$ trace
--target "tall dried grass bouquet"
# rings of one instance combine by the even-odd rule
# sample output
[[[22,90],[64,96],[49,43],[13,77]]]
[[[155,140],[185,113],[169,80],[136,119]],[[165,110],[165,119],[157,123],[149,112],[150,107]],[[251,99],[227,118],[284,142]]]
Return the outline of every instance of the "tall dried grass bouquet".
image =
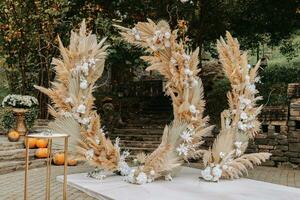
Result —
[[[107,53],[106,50],[108,46],[104,44],[105,38],[98,43],[95,34],[87,33],[85,21],[83,21],[78,32],[71,31],[70,43],[68,48],[64,47],[59,37],[58,38],[61,58],[53,58],[52,62],[56,73],[56,77],[51,88],[45,88],[38,86],[34,86],[39,90],[49,96],[53,104],[49,106],[49,112],[55,117],[55,121],[49,124],[49,128],[55,132],[70,134],[70,149],[77,152],[78,159],[84,160],[96,167],[110,171],[122,170],[126,172],[128,165],[126,164],[124,155],[120,155],[119,141],[117,140],[114,145],[106,136],[101,126],[100,117],[94,109],[94,101],[93,92],[95,88],[95,82],[102,74]]]

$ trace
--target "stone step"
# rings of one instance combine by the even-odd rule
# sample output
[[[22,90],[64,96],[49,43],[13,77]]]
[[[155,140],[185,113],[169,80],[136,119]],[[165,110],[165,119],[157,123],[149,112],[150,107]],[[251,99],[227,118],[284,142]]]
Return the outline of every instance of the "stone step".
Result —
[[[144,152],[144,153],[148,154],[153,152],[156,148],[149,148],[133,147],[127,147],[125,148],[120,148],[123,150],[128,150],[130,153],[130,155],[136,155],[136,154]]]
[[[25,166],[25,161],[6,161],[4,162],[0,162],[0,175],[3,174],[9,173],[18,170],[24,170]],[[34,159],[29,161],[29,169],[46,166],[46,159]]]
[[[150,128],[155,129],[159,129],[163,130],[163,129],[167,123],[163,124],[164,125],[159,124],[155,125],[151,124],[152,125],[148,124],[126,124],[126,128],[133,129],[152,129]]]
[[[39,124],[46,125],[51,121],[47,119],[37,119],[35,122],[35,124]]]
[[[128,121],[134,123],[138,123],[148,120],[146,121],[151,121],[153,123],[160,123],[171,120],[172,118],[173,120],[173,117],[169,115],[163,115],[162,113],[158,113],[160,114],[157,114],[149,116],[134,116],[130,118],[128,118]]]
[[[147,135],[156,136],[162,136],[163,132],[163,129],[156,129],[146,128],[142,129],[138,128],[137,129],[133,128],[127,128],[119,129],[115,128],[113,132],[114,135],[124,135],[122,134],[136,135],[149,136]]]
[[[144,141],[160,141],[160,140],[162,136],[156,135],[137,135],[133,134],[135,135],[129,134],[110,134],[109,136],[112,140],[116,138],[117,137],[118,137],[122,140],[127,140]]]
[[[137,141],[133,142],[129,141],[128,142],[120,141],[120,146],[123,147],[134,147],[149,148],[157,148],[159,146],[160,142],[156,142],[144,141]]]
[[[24,161],[25,159],[26,149],[12,149],[14,150],[0,151],[0,162],[5,161],[13,160],[15,161],[22,160]],[[30,159],[34,158],[34,155],[36,151],[36,149],[30,149],[29,152],[29,157]]]
[[[141,141],[126,140],[120,140],[120,143],[133,144],[138,143],[136,144],[141,144]],[[144,145],[145,144],[151,144],[155,145],[160,144],[160,141],[142,141]]]
[[[4,151],[18,149],[23,149],[24,147],[24,145],[23,140],[16,142],[9,142],[8,140],[6,141],[1,141],[0,144],[0,151]]]

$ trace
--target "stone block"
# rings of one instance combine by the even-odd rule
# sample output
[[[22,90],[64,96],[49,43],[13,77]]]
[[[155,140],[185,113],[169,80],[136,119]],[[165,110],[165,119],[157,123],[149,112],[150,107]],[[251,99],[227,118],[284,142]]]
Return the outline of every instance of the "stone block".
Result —
[[[268,160],[264,162],[261,164],[264,166],[275,166],[276,165],[274,161],[270,160]]]
[[[287,125],[287,122],[283,120],[281,121],[271,121],[271,123],[270,124],[274,126],[277,125],[283,126]]]
[[[288,157],[282,156],[271,156],[270,160],[271,159],[273,161],[285,162],[288,161]]]
[[[255,139],[263,139],[267,138],[267,135],[265,134],[259,134],[255,136]]]
[[[247,148],[250,149],[257,149],[257,145],[253,144],[249,144]]]
[[[247,148],[246,153],[257,153],[257,149],[248,149]]]
[[[288,151],[289,147],[285,145],[277,145],[279,146],[275,146],[275,149],[284,151]]]
[[[268,149],[266,150],[274,149],[274,146],[268,145],[258,145],[258,148],[261,149]]]
[[[299,141],[299,139],[295,138],[289,138],[288,141],[290,143],[298,143]]]
[[[268,149],[259,149],[258,152],[260,152],[261,154],[261,152],[265,153],[269,153],[270,150]]]
[[[268,145],[273,146],[277,145],[279,143],[275,140],[269,140],[268,143]]]
[[[299,155],[299,153],[297,152],[285,152],[284,154],[285,156],[297,158]]]
[[[290,116],[290,120],[300,120],[300,116]]]
[[[293,116],[300,116],[300,111],[296,110],[295,111],[294,109],[290,111],[290,115]]]
[[[289,131],[295,131],[296,130],[295,126],[290,126],[289,129]]]
[[[300,163],[300,158],[290,158],[289,161],[293,163]]]
[[[277,138],[281,140],[282,139],[287,139],[287,136],[285,135],[278,135]]]
[[[287,145],[288,144],[288,140],[286,139],[281,139],[283,140],[278,140],[278,144],[283,145]]]
[[[261,145],[267,145],[269,140],[266,138],[256,138],[255,141],[256,144]]]
[[[289,127],[294,126],[296,125],[295,121],[288,121],[288,125]]]
[[[300,143],[289,143],[289,151],[294,152],[300,152]]]
[[[286,154],[284,153],[280,150],[270,150],[270,153],[272,153],[272,156],[283,156]]]

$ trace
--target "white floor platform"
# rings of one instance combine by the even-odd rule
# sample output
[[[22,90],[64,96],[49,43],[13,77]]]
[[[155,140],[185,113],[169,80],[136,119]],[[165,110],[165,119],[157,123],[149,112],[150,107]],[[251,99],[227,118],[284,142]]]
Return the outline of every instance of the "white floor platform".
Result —
[[[164,181],[157,181],[149,184],[141,185],[135,185],[124,182],[122,176],[115,176],[107,177],[105,180],[101,181],[86,177],[86,173],[68,175],[68,184],[98,199],[117,200],[300,200],[300,189],[284,186],[258,181],[242,178],[244,179],[232,180],[222,180],[218,183],[206,182],[198,179],[200,173],[199,169],[196,169],[184,167],[179,176],[174,178],[172,182]],[[59,176],[56,180],[63,181],[63,176]]]

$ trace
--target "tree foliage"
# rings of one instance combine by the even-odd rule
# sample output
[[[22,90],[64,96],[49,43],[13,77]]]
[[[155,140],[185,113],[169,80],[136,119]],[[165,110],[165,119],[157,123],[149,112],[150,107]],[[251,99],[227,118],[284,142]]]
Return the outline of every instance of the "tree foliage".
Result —
[[[196,0],[183,3],[178,0],[95,0],[88,1],[78,0],[71,1],[65,0],[2,0],[0,4],[0,51],[1,65],[7,78],[10,91],[23,94],[27,93],[32,95],[36,93],[32,86],[34,83],[48,88],[54,77],[50,60],[58,54],[56,35],[62,35],[62,41],[66,44],[70,28],[76,25],[85,17],[89,29],[96,33],[98,37],[107,36],[110,44],[110,54],[107,60],[106,69],[111,69],[112,79],[118,82],[130,81],[134,76],[133,69],[137,67],[144,67],[145,63],[140,60],[141,50],[130,46],[121,41],[117,32],[111,25],[116,23],[129,27],[139,21],[145,21],[148,17],[155,20],[166,19],[174,29],[179,20],[185,20],[189,28],[187,34],[193,47],[199,46],[204,50],[209,51],[215,56],[214,41],[228,30],[240,37],[242,46],[249,48],[253,48],[262,43],[278,44],[282,39],[286,39],[295,29],[299,28],[299,16],[296,12],[300,2],[292,0]],[[37,93],[40,103],[41,117],[47,117],[46,108],[48,101],[44,95]],[[286,41],[280,50],[290,57],[295,55]],[[199,57],[203,57],[201,50]]]

